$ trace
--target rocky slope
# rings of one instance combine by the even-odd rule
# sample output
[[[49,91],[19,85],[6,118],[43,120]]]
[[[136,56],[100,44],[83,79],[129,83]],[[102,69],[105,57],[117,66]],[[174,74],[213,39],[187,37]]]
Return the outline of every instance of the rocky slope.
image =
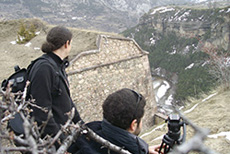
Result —
[[[155,29],[155,31],[149,39],[148,43],[150,46],[155,44],[153,42],[157,41],[159,34],[163,34],[169,32],[174,32],[181,37],[192,38],[204,36],[203,40],[215,45],[217,47],[221,47],[226,50],[230,50],[229,36],[230,32],[229,26],[230,22],[230,7],[221,8],[213,9],[205,9],[181,7],[173,7],[167,6],[169,7],[161,7],[155,8],[149,11],[149,13],[141,17],[139,23],[136,27],[136,32],[140,29],[148,27],[149,28]],[[132,33],[133,37],[135,37],[135,32]]]

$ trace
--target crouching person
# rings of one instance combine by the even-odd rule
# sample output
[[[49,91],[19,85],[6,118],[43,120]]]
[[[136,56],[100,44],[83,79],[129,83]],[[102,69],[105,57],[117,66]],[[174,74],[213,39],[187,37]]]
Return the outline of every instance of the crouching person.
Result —
[[[139,133],[141,132],[142,126],[142,118],[144,114],[144,108],[146,104],[145,98],[140,94],[132,90],[126,88],[117,91],[109,95],[106,99],[103,104],[103,121],[97,121],[86,124],[91,129],[100,136],[112,143],[127,150],[131,153],[136,154],[158,154],[157,150],[159,149],[160,145],[158,146],[149,147],[147,143],[138,137]],[[78,139],[75,145],[70,147],[78,151],[74,154],[97,154],[95,153],[104,154],[108,154],[109,152],[113,154],[116,153],[104,147],[98,143],[83,136]]]

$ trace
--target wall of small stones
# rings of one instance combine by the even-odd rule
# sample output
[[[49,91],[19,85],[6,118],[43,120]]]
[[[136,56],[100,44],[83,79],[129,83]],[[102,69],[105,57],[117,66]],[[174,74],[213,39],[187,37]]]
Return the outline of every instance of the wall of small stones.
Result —
[[[146,113],[144,119],[144,126],[148,126],[153,124],[153,116],[156,110],[156,106],[152,83],[152,77],[151,79],[150,69],[147,52],[141,50],[137,44],[133,40],[127,39],[112,38],[104,36],[101,36],[98,40],[98,46],[99,46],[97,50],[88,51],[77,59],[71,62],[72,64],[68,69],[72,97],[80,113],[83,120],[87,122],[95,120],[102,120],[102,103],[110,93],[114,92],[122,88],[128,88],[133,89],[139,92],[144,95],[147,101],[146,109]]]

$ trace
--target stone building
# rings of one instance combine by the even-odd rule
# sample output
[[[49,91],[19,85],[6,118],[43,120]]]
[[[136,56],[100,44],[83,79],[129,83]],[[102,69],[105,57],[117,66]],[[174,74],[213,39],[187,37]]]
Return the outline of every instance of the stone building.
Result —
[[[150,71],[150,67],[148,57],[148,52],[142,50],[136,42],[132,39],[115,37],[103,35],[99,35],[96,41],[97,48],[94,50],[84,51],[79,53],[73,57],[71,61],[67,71],[69,76],[70,86],[72,97],[74,102],[75,102],[83,120],[87,122],[95,120],[102,120],[102,104],[106,97],[111,93],[119,89],[124,88],[128,88],[133,89],[143,94],[147,100],[147,104],[145,109],[144,126],[149,126],[153,124],[153,116],[156,110],[156,106],[151,75]]]

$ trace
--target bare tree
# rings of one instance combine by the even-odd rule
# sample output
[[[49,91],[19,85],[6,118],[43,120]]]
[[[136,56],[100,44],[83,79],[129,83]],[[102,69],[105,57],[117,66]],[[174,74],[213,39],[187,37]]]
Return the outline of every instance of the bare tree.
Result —
[[[68,119],[66,123],[61,128],[57,134],[53,137],[48,135],[41,139],[41,135],[48,121],[52,115],[50,111],[48,115],[47,121],[45,121],[42,127],[38,127],[37,124],[32,117],[30,117],[31,110],[28,106],[33,106],[39,108],[45,112],[49,112],[45,109],[35,105],[33,100],[26,100],[27,85],[25,88],[24,92],[12,93],[9,84],[4,92],[1,88],[0,95],[1,98],[0,103],[0,148],[1,154],[7,153],[15,151],[24,152],[29,152],[32,154],[64,154],[72,143],[81,135],[86,135],[111,150],[123,154],[131,154],[122,148],[117,146],[102,138],[95,133],[84,124],[80,122],[75,125],[72,121],[75,112],[74,107],[68,114]],[[18,112],[23,120],[24,135],[16,135],[14,132],[7,130],[6,126],[8,121],[13,118]],[[61,144],[59,138],[62,133],[68,134],[66,138]],[[10,141],[11,142],[7,145],[2,144],[3,139]],[[57,149],[53,146],[56,142],[60,143],[60,147]],[[16,143],[21,146],[15,146],[10,143]]]

